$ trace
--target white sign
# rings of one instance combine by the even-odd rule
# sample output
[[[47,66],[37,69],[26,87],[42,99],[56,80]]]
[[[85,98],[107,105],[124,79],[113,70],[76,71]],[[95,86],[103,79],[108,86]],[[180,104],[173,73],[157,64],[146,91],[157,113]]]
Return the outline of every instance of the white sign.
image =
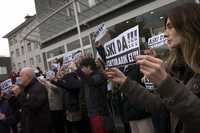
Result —
[[[99,41],[102,37],[106,34],[107,30],[104,24],[99,24],[101,25],[97,25],[96,28],[95,36],[96,36],[95,42]]]
[[[5,93],[6,93],[11,89],[12,85],[12,80],[10,79],[8,79],[6,80],[0,84],[1,88],[1,91]]]
[[[82,52],[81,51],[77,51],[73,53],[73,60],[75,60],[81,57],[82,56]]]
[[[154,85],[150,80],[145,77],[143,83],[144,81],[145,87],[146,89],[151,90],[155,90],[155,86]]]
[[[164,37],[164,33],[157,35],[152,37],[148,39],[148,46],[151,48],[157,48],[166,44],[166,38]]]
[[[113,67],[125,65],[130,64],[135,62],[135,56],[139,55],[140,48],[139,41],[139,27],[137,26],[134,27],[124,32],[117,37],[105,43],[104,47],[106,55],[106,63],[107,67]]]
[[[50,70],[50,72],[49,70],[46,74],[46,79],[49,79],[55,76],[55,72]]]
[[[58,71],[60,69],[60,65],[55,63],[51,65],[51,69],[54,70]]]
[[[20,77],[16,77],[16,82],[15,83],[16,85],[20,85],[21,83],[21,78]]]
[[[65,53],[63,57],[63,63],[64,65],[68,65],[73,59],[72,53]]]

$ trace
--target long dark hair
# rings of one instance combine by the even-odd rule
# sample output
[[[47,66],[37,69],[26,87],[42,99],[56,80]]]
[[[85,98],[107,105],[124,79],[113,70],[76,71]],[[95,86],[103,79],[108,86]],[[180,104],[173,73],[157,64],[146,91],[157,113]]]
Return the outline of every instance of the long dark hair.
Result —
[[[200,73],[200,5],[193,3],[187,3],[172,9],[169,13],[167,18],[169,18],[171,22],[177,33],[181,35],[182,39],[181,45],[180,46],[181,52],[183,56],[185,62],[191,67],[194,72],[199,73]]]

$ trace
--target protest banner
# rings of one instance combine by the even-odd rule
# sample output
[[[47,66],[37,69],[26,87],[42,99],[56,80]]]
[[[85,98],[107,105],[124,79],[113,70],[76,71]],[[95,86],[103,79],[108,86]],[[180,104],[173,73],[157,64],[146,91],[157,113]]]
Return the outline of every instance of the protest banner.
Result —
[[[20,77],[16,77],[16,82],[15,83],[16,85],[20,85],[21,83],[21,78]]]
[[[164,36],[164,33],[157,35],[152,37],[148,39],[148,47],[154,50],[157,56],[158,57],[162,59],[163,58],[167,58],[165,57],[169,54],[169,50],[167,46],[168,45],[164,45],[167,44],[167,40]]]
[[[164,37],[164,33],[157,35],[152,37],[148,39],[148,47],[151,48],[157,48],[162,46],[166,44],[166,38]]]
[[[55,72],[50,70],[51,71],[46,72],[46,79],[50,79],[55,76]]]
[[[51,70],[55,71],[53,72],[58,72],[59,68],[60,70],[60,65],[56,63],[53,63],[51,66]]]
[[[145,76],[143,81],[146,89],[149,90],[154,90],[155,88],[154,84],[147,78]]]
[[[113,39],[105,43],[104,46],[105,51],[106,55],[106,66],[109,67],[115,67],[127,65],[135,62],[135,56],[139,55],[140,51],[139,38],[139,27],[138,25],[134,27],[120,34],[120,35]]]
[[[80,50],[75,52],[72,54],[72,59],[74,60],[79,59],[82,55],[82,51]]]
[[[12,86],[12,80],[10,79],[8,79],[6,80],[0,84],[1,90],[3,93],[8,93],[10,90]]]
[[[72,53],[65,53],[63,57],[63,65],[65,66],[69,65],[69,63],[73,60],[73,56]]]
[[[99,41],[102,37],[103,38],[104,35],[106,34],[107,30],[104,24],[99,24],[101,25],[97,25],[96,28],[95,34],[96,38],[95,37],[95,42]]]

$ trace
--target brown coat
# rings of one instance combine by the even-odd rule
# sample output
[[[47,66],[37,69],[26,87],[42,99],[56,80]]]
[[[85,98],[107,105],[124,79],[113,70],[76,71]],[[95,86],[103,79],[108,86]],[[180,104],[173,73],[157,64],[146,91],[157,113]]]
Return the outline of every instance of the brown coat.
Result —
[[[158,111],[162,111],[166,109],[173,113],[174,114],[183,122],[184,133],[200,133],[200,99],[194,94],[199,94],[196,92],[199,92],[200,88],[200,76],[198,75],[193,76],[186,86],[170,77],[170,76],[159,85],[157,91],[160,95],[153,94],[143,89],[143,87],[134,81],[132,81],[128,79],[124,85],[123,87],[124,92],[128,97],[131,103],[139,103],[145,105],[146,110],[151,112]]]

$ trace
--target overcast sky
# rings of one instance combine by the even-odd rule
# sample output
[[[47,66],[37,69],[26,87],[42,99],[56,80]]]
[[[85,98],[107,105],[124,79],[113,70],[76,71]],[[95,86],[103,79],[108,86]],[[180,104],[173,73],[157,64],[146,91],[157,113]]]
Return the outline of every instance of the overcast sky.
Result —
[[[31,15],[35,14],[35,9],[34,0],[2,0],[0,3],[0,19],[1,17],[0,24],[0,56],[10,56],[9,54],[9,50],[8,43],[7,39],[3,39],[2,37],[9,32],[19,25],[24,22],[25,19],[23,18],[27,15]]]

